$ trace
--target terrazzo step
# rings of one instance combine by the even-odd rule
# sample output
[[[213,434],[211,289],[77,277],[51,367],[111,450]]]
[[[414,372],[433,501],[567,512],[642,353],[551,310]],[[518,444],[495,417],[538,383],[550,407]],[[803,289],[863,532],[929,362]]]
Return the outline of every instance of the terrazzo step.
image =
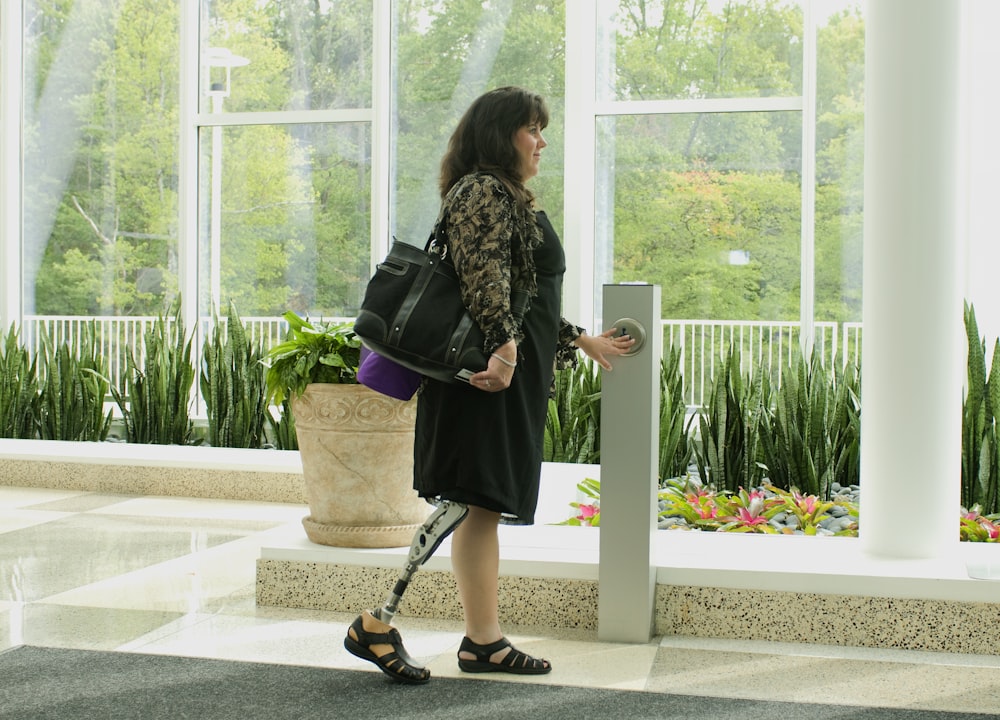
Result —
[[[953,557],[929,561],[891,561],[866,556],[856,538],[809,538],[664,531],[656,537],[656,602],[651,631],[657,635],[775,642],[822,643],[841,646],[1000,655],[1000,582],[970,578],[968,567],[988,562],[998,548],[963,544]],[[599,528],[536,526],[528,528],[501,527],[500,613],[504,624],[597,630],[599,588]],[[257,602],[261,605],[351,612],[380,605],[406,559],[407,549],[361,550],[321,547],[291,535],[262,549],[257,567]],[[450,546],[447,541],[412,580],[399,615],[454,620],[462,618],[450,565]]]

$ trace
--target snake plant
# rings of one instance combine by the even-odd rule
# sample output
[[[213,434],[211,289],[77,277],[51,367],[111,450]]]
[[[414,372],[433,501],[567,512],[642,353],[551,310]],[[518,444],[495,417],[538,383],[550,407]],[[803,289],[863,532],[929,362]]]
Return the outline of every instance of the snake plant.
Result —
[[[79,336],[57,345],[48,332],[42,332],[42,351],[38,368],[39,388],[38,425],[40,438],[45,439],[76,441],[106,441],[114,412],[104,409],[109,389],[105,359],[97,343],[96,322],[90,321]]]
[[[681,369],[681,355],[679,347],[669,346],[661,359],[660,378],[659,455],[658,471],[661,485],[666,479],[685,476],[694,455],[694,443],[692,435],[692,428],[697,416],[693,414],[688,416],[687,407],[683,393],[683,379]]]
[[[737,492],[740,487],[757,487],[764,476],[759,462],[760,442],[760,420],[769,406],[771,392],[769,379],[765,373],[755,372],[753,368],[746,373],[742,371],[740,354],[731,345],[719,371],[715,374],[708,404],[699,412],[700,443],[697,447],[695,455],[700,475],[703,481],[721,491]]]
[[[265,426],[270,415],[265,390],[262,342],[249,340],[243,321],[231,303],[226,322],[222,323],[214,315],[212,331],[203,346],[203,364],[200,379],[200,389],[206,406],[209,444],[214,447],[259,448],[265,444]]]
[[[193,422],[191,418],[192,392],[195,375],[191,360],[192,338],[186,332],[178,303],[174,303],[172,320],[168,322],[162,314],[154,321],[152,328],[143,335],[143,343],[137,360],[134,347],[126,354],[126,367],[118,388],[112,386],[111,392],[122,413],[127,439],[131,443],[193,445]]]
[[[555,392],[549,400],[545,426],[543,458],[547,461],[592,464],[600,462],[600,414],[601,376],[590,359],[571,367],[556,372],[554,384]]]
[[[1000,512],[1000,448],[998,442],[997,413],[1000,407],[1000,338],[996,341],[991,365],[988,373],[986,365],[986,343],[980,336],[974,308],[966,302],[964,309],[964,316],[968,346],[968,372],[962,419],[961,493],[963,507],[979,506],[984,514]]]
[[[27,349],[22,346],[16,326],[12,323],[7,334],[0,346],[0,437],[20,439],[34,439],[37,433],[38,391],[36,372],[36,360]]]
[[[267,419],[270,430],[269,436],[275,448],[279,450],[299,450],[293,414],[290,405],[290,400],[286,397],[282,402],[276,417],[269,413]]]

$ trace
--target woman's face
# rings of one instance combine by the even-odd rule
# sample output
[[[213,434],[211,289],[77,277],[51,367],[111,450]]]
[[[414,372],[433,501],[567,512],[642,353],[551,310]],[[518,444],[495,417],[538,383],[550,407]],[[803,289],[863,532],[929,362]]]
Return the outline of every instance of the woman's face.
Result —
[[[514,137],[513,142],[520,158],[521,178],[522,182],[526,181],[538,174],[541,151],[547,144],[542,135],[541,125],[535,124],[530,124],[519,129]]]

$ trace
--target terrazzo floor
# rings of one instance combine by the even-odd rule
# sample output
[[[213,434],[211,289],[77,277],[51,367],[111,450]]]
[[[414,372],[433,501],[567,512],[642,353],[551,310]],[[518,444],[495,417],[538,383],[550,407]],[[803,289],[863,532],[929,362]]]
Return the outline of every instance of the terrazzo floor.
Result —
[[[299,525],[306,508],[284,504],[117,495],[72,491],[0,487],[0,651],[23,644],[371,670],[373,683],[384,681],[375,669],[344,651],[341,640],[354,615],[256,606],[255,565],[261,547]],[[957,711],[982,716],[1000,712],[1000,657],[807,645],[662,637],[640,646],[599,642],[592,631],[555,631],[542,627],[506,627],[507,634],[525,651],[551,659],[555,671],[542,677],[473,676],[482,681],[550,683],[696,695]],[[454,622],[407,618],[402,612],[397,620],[411,654],[428,664],[435,676],[460,676],[455,660],[462,627]]]

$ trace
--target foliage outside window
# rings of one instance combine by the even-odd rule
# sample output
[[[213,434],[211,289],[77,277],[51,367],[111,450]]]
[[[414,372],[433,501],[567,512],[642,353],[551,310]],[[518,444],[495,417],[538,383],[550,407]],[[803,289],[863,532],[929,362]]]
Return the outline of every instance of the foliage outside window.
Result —
[[[601,282],[644,281],[662,285],[663,317],[693,319],[798,320],[801,288],[802,111],[735,111],[735,100],[797,98],[802,94],[803,10],[798,2],[652,2],[620,0],[612,5],[614,31],[606,34],[599,95],[623,103],[621,113],[602,117],[598,126],[598,196],[606,197],[607,217],[598,217],[597,288]],[[817,157],[815,221],[816,320],[860,321],[861,251],[861,150],[864,37],[858,10],[845,3],[818,2],[812,6],[820,21],[817,33]],[[628,114],[628,103],[661,100],[689,103],[658,114]],[[722,99],[712,107],[697,102]]]
[[[179,16],[177,0],[114,1],[28,0],[24,3],[23,51],[25,64],[24,143],[23,303],[25,314],[150,314],[161,310],[164,299],[176,290],[177,241]]]
[[[800,290],[801,114],[795,111],[729,112],[725,102],[801,97],[805,14],[795,0],[602,0],[597,42],[600,101],[718,101],[718,110],[653,115],[627,114],[600,118],[598,169],[608,172],[595,220],[607,227],[597,264],[606,274],[595,282],[641,279],[662,285],[665,317],[797,320]],[[231,300],[243,316],[278,315],[289,309],[315,316],[353,315],[368,275],[372,202],[374,137],[369,119],[316,120],[315,112],[372,112],[375,3],[364,0],[216,0],[199,5],[198,310],[204,318]],[[184,279],[182,243],[191,243],[180,217],[181,40],[185,37],[179,0],[25,0],[24,9],[25,98],[23,288],[25,314],[156,316],[175,299]],[[545,161],[532,185],[559,231],[562,227],[564,153],[591,150],[564,147],[565,111],[565,18],[576,9],[561,0],[412,0],[389,3],[379,15],[391,23],[392,152],[389,207],[392,234],[411,242],[423,243],[437,214],[437,164],[454,123],[472,98],[491,86],[518,83],[544,94],[552,110]],[[860,320],[862,117],[864,26],[856,0],[813,0],[817,37],[815,319]],[[220,49],[247,61],[226,70],[209,61]]]
[[[557,230],[561,230],[563,186],[565,66],[565,1],[557,0],[542,3],[525,0],[474,2],[468,0],[415,0],[394,3],[395,134],[394,168],[395,236],[421,245],[431,232],[440,202],[437,185],[440,160],[445,151],[449,135],[472,100],[490,88],[506,85],[522,86],[542,95],[550,108],[550,124],[544,133],[548,143],[539,174],[530,184]]]
[[[372,3],[362,1],[321,3],[293,1],[218,0],[203,4],[202,58],[207,70],[200,95],[203,110],[216,125],[202,128],[200,255],[200,314],[209,315],[213,304],[233,302],[242,315],[281,316],[289,309],[318,316],[348,316],[356,313],[369,272],[372,136],[369,121],[300,122],[304,112],[369,109],[372,95]],[[227,125],[226,115],[233,113],[279,112],[280,125],[272,121],[249,125]],[[224,68],[212,67],[213,57],[245,58],[225,76]],[[230,92],[226,97],[206,102],[220,83]],[[221,162],[221,187],[213,186],[213,162]],[[213,247],[219,255],[218,269],[212,267]]]

